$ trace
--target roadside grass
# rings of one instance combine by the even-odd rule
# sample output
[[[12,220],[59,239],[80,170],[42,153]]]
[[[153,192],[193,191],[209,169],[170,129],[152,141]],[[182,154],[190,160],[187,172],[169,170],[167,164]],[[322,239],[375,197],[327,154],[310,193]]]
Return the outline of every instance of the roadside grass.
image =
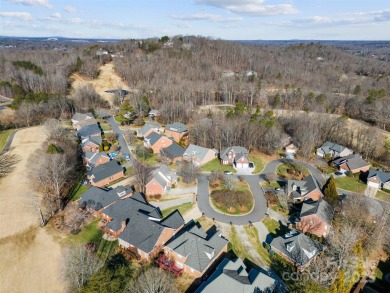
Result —
[[[276,172],[279,177],[286,178],[290,178],[295,177],[288,173],[289,168],[290,170],[291,168],[292,167],[288,164],[281,164],[277,166],[277,168]],[[301,170],[303,176],[306,177],[310,175],[310,173],[308,169],[302,166],[300,166]]]
[[[194,204],[189,202],[179,205],[175,206],[162,210],[163,217],[165,217],[167,216],[175,210],[178,209],[181,214],[182,215],[183,215],[187,212],[193,208]]]
[[[326,165],[322,165],[320,166],[316,166],[316,167],[320,172],[328,174],[332,174],[337,171],[337,169]]]
[[[378,190],[376,196],[377,199],[387,202],[390,202],[390,191],[388,191]]]
[[[252,245],[255,249],[261,258],[269,265],[271,262],[268,251],[263,246],[261,242],[259,241],[258,232],[255,226],[246,225],[245,228],[247,234],[250,241]]]
[[[231,228],[229,240],[230,240],[230,248],[235,254],[237,256],[242,259],[247,259],[251,260],[251,258],[242,244],[239,236],[233,225],[232,224]]]
[[[254,163],[255,168],[253,172],[253,174],[257,174],[261,172],[264,168],[265,165],[262,159],[258,156],[254,154],[250,154],[249,157],[250,161]]]
[[[213,172],[211,171],[219,172],[230,171],[234,173],[236,173],[236,171],[232,166],[228,165],[221,165],[219,160],[220,159],[216,158],[205,164],[201,167],[202,172]]]
[[[367,186],[362,182],[360,180],[358,176],[351,177],[345,176],[341,177],[335,178],[337,188],[339,188],[354,192],[360,192],[360,193],[364,192]]]
[[[280,231],[280,223],[275,220],[269,217],[266,217],[263,221],[263,223],[266,227],[270,233],[277,235]]]
[[[268,188],[272,188],[274,189],[276,188],[280,188],[280,186],[278,182],[273,182],[261,181],[260,184],[262,187]]]
[[[6,144],[9,137],[14,130],[12,129],[10,130],[8,130],[0,131],[0,153],[3,150]]]
[[[214,221],[211,219],[205,216],[204,216],[202,217],[201,217],[195,220],[197,222],[202,226],[205,231],[206,231],[211,228],[211,227],[215,225]]]

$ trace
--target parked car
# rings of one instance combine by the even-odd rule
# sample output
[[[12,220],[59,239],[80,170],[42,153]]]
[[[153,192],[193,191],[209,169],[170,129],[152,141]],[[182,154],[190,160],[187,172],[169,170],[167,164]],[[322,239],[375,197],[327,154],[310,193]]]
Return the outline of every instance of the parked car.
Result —
[[[250,162],[249,164],[249,168],[254,168],[254,166],[253,162]]]
[[[109,159],[112,159],[118,156],[120,154],[117,152],[112,152],[107,155],[111,158]]]
[[[225,170],[227,171],[224,171],[224,174],[227,175],[231,175],[234,173],[230,171]]]
[[[124,157],[128,162],[130,159],[130,155],[126,153],[125,152]]]

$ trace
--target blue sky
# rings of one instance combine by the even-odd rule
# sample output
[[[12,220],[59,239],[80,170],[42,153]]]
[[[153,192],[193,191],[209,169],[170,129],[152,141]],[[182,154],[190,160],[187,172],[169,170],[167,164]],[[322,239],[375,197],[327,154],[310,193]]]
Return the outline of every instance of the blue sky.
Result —
[[[235,0],[93,0],[57,0],[0,0],[0,35],[38,37],[57,36],[87,38],[142,38],[181,35],[199,35],[225,39],[256,39],[271,40],[294,39],[339,40],[390,40],[390,0]]]

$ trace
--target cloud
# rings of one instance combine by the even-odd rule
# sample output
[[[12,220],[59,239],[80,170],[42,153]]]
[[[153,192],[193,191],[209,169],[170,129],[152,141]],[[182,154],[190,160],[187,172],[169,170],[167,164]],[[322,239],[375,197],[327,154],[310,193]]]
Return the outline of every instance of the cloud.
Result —
[[[299,11],[291,4],[264,5],[265,0],[195,0],[195,3],[202,5],[206,5],[228,10],[232,13],[253,16],[266,16],[281,15],[297,13]]]
[[[64,11],[68,13],[76,13],[77,11],[77,9],[73,6],[67,5],[69,6],[66,6],[64,7]]]
[[[39,18],[40,21],[47,22],[52,22],[68,24],[80,24],[84,22],[82,19],[78,18],[63,18],[63,16],[58,12],[56,12],[47,17],[43,17]]]
[[[221,22],[225,22],[223,23],[232,22],[236,22],[242,20],[242,18],[238,17],[225,18],[220,15],[214,14],[193,14],[191,15],[173,15],[170,17],[177,20],[196,21],[202,21]]]
[[[191,24],[186,22],[181,22],[183,23],[178,23],[177,26],[179,28],[192,28],[192,25]]]
[[[0,12],[0,17],[5,18],[16,18],[22,20],[28,20],[32,19],[32,17],[30,13],[24,12]]]
[[[51,14],[49,18],[53,19],[54,20],[58,20],[62,18],[62,15],[58,12],[53,13],[52,16]]]
[[[47,1],[49,0],[8,0],[8,1],[16,4],[20,4],[28,6],[40,6],[48,8],[50,8],[53,6]]]

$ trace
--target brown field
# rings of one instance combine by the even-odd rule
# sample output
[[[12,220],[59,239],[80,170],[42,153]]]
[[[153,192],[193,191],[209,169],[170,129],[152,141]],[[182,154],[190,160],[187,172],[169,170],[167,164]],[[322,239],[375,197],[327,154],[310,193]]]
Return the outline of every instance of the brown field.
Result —
[[[11,145],[10,153],[16,154],[20,160],[15,170],[8,176],[0,180],[0,253],[1,257],[0,266],[0,292],[64,292],[64,286],[59,273],[59,265],[61,254],[61,247],[45,229],[38,227],[38,221],[24,195],[33,190],[31,183],[28,177],[28,157],[40,147],[45,138],[42,126],[24,129],[17,132]]]

